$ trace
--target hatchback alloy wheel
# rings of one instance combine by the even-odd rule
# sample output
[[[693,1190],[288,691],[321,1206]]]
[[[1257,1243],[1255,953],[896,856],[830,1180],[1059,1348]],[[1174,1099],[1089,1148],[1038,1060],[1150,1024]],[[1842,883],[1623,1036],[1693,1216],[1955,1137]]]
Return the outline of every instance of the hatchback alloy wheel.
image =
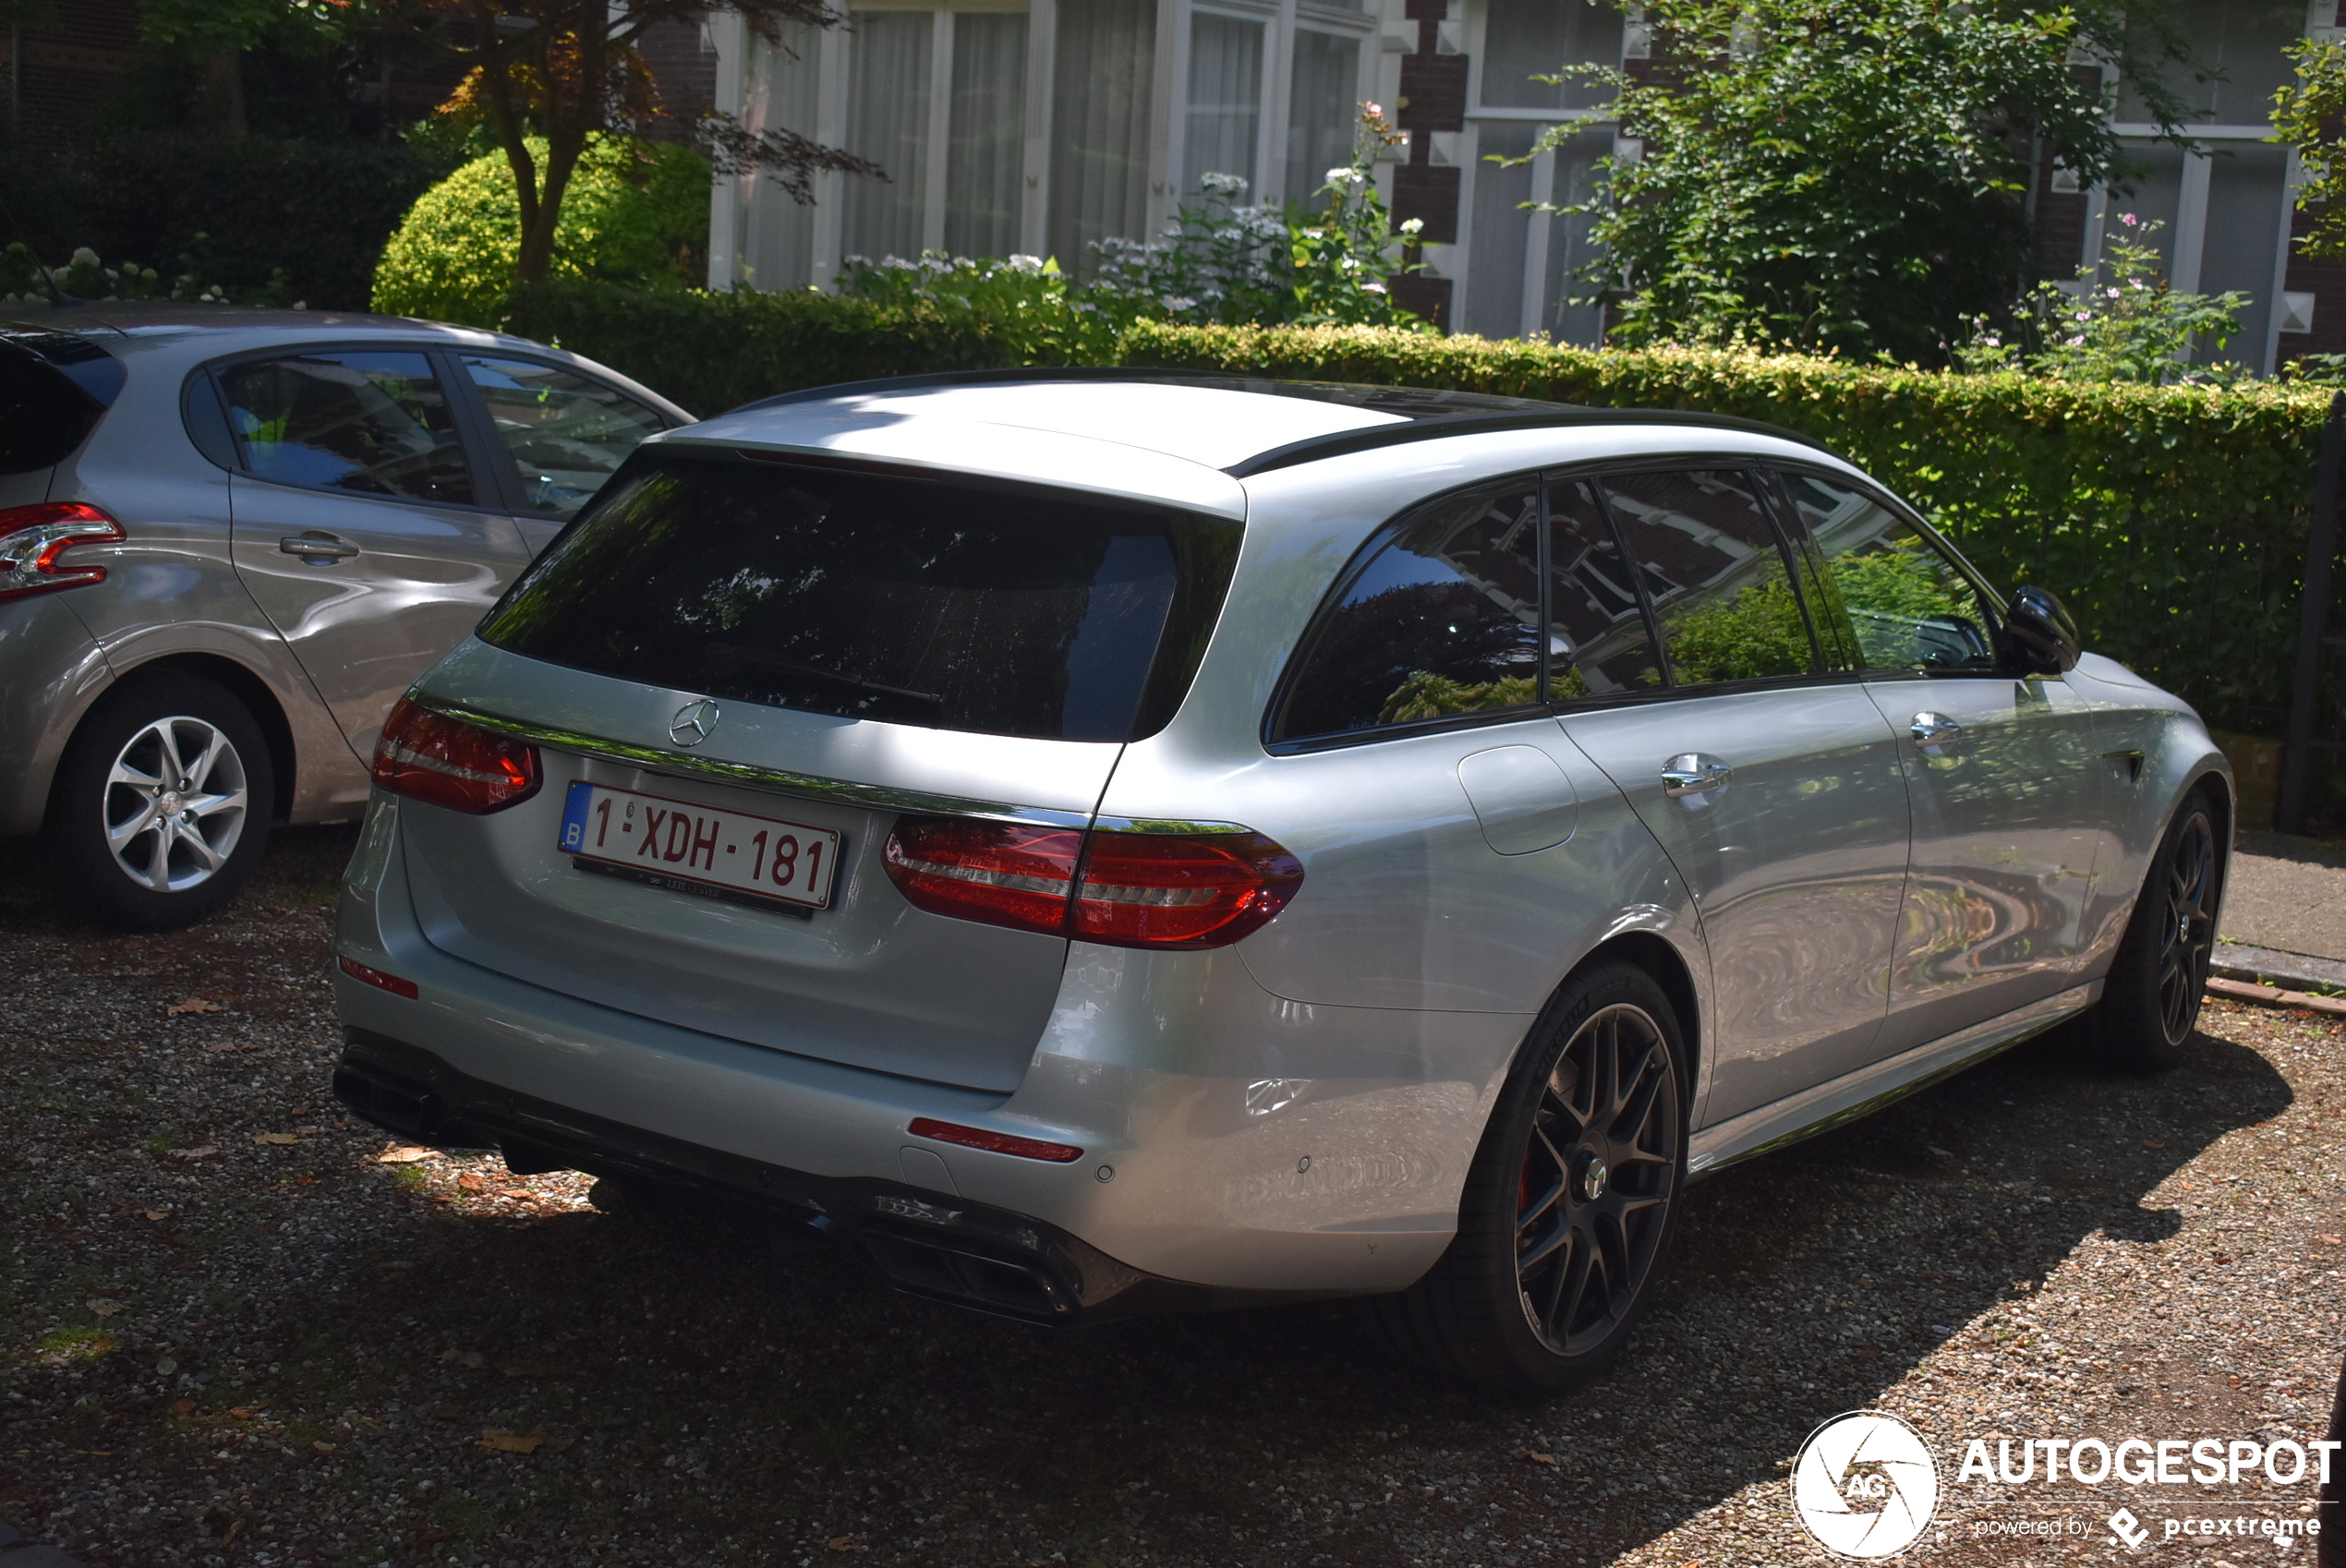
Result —
[[[1546,1345],[1562,1356],[1585,1355],[1616,1328],[1653,1269],[1663,1238],[1665,1212],[1676,1182],[1681,1097],[1673,1056],[1655,1020],[1636,1005],[1624,1003],[1606,1007],[1585,1021],[1566,1044],[1542,1092],[1523,1158],[1518,1195],[1516,1263],[1518,1294],[1527,1320]]]
[[[106,842],[118,867],[134,882],[153,892],[183,892],[207,881],[225,865],[242,834],[248,808],[248,782],[243,760],[224,730],[202,718],[180,714],[145,724],[121,749],[106,776],[103,806]]]

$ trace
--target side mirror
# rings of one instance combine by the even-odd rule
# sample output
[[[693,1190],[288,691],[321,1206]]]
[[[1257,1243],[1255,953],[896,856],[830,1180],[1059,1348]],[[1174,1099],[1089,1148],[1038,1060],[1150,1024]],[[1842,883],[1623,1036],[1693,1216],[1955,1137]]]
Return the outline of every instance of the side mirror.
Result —
[[[2004,638],[2008,661],[2019,676],[2063,673],[2076,666],[2082,650],[2075,623],[2056,596],[2041,587],[2025,586],[2014,592],[2005,615]]]

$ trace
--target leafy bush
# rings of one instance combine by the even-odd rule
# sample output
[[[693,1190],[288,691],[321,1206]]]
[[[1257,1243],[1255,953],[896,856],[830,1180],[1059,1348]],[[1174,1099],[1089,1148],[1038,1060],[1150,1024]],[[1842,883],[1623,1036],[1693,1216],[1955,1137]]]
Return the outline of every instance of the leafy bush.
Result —
[[[83,246],[108,259],[134,258],[168,278],[192,270],[203,282],[236,299],[301,300],[321,309],[365,309],[378,257],[408,207],[451,167],[438,153],[405,144],[334,142],[255,136],[241,138],[116,134],[99,138],[65,159],[22,156],[0,161],[0,192],[30,244],[45,259],[60,258]]]
[[[611,138],[591,142],[566,190],[557,233],[553,276],[599,280],[682,290],[705,264],[710,175],[707,162],[688,148]],[[498,325],[511,290],[519,242],[519,202],[510,165],[502,152],[490,152],[464,165],[418,199],[384,249],[374,274],[373,308],[381,311],[487,326]],[[531,139],[532,153],[543,163],[544,139]]]
[[[2328,392],[2261,381],[2235,387],[2103,384],[2004,374],[1965,375],[1862,365],[1829,358],[1676,348],[1623,352],[1359,327],[1252,328],[1135,321],[1091,362],[1495,392],[1598,406],[1702,410],[1759,418],[1794,428],[1844,454],[1923,509],[2003,588],[2037,582],[2062,595],[2095,646],[2187,696],[2217,726],[2251,733],[2278,734],[2288,701],[2315,459]],[[512,327],[605,361],[703,412],[805,386],[901,373],[1067,362],[1034,346],[1049,337],[913,296],[889,303],[817,294],[657,295],[611,287],[552,284],[515,294]]]
[[[2125,212],[2120,222],[2130,234],[2111,238],[2109,282],[2101,280],[2099,266],[2081,267],[2072,283],[2040,283],[2021,300],[2013,327],[2001,327],[1984,316],[1974,319],[1969,340],[1953,352],[1956,364],[1967,371],[2025,369],[2032,374],[2091,381],[2171,381],[2240,379],[2237,366],[2190,364],[2188,355],[2202,337],[2219,351],[2240,329],[2238,316],[2250,296],[2239,290],[2214,296],[2173,291],[2163,276],[2164,263],[2149,239],[2161,225]]]
[[[202,235],[198,234],[196,250],[179,257],[179,270],[169,273],[128,260],[117,267],[105,265],[93,248],[79,246],[64,263],[42,262],[20,241],[9,243],[0,253],[0,302],[49,301],[54,292],[81,301],[160,300],[303,307],[306,302],[289,298],[290,288],[282,270],[261,289],[232,288],[210,279]]]

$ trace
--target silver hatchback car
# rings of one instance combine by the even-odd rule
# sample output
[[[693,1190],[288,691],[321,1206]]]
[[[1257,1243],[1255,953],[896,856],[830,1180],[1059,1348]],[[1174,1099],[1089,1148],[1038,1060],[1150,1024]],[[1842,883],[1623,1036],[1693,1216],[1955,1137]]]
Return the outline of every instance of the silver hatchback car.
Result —
[[[1844,462],[1784,431],[1703,416],[1587,410],[1489,397],[1129,372],[919,378],[786,396],[651,440],[461,646],[415,685],[385,730],[339,921],[340,1098],[408,1139],[502,1148],[510,1165],[691,1186],[825,1231],[908,1289],[1032,1320],[1335,1296],[1371,1296],[1393,1337],[1456,1374],[1504,1386],[1568,1387],[1618,1350],[1650,1295],[1688,1179],[1844,1120],[2088,1010],[2111,1050],[2141,1065],[2171,1061],[2193,1028],[2213,936],[2233,797],[2223,759],[2186,705],[2091,654],[2041,589],[1998,596],[1912,512]]]
[[[0,834],[39,834],[65,892],[114,923],[144,930],[186,925],[220,907],[259,858],[272,822],[348,819],[363,809],[376,733],[402,690],[468,632],[507,585],[644,436],[689,421],[683,410],[599,366],[520,338],[419,321],[307,312],[107,304],[62,308],[24,306],[0,327]]]

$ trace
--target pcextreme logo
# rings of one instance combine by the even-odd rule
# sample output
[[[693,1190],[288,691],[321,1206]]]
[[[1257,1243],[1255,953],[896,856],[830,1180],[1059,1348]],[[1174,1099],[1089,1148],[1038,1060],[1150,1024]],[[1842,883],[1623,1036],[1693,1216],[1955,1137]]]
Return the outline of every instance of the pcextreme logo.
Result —
[[[1921,1436],[1903,1419],[1886,1413],[1865,1411],[1842,1414],[1824,1422],[1807,1439],[1795,1464],[1791,1482],[1793,1509],[1808,1534],[1829,1551],[1852,1560],[1872,1560],[1893,1556],[1913,1543],[1929,1525],[1937,1505],[1939,1488],[1936,1462]]]

